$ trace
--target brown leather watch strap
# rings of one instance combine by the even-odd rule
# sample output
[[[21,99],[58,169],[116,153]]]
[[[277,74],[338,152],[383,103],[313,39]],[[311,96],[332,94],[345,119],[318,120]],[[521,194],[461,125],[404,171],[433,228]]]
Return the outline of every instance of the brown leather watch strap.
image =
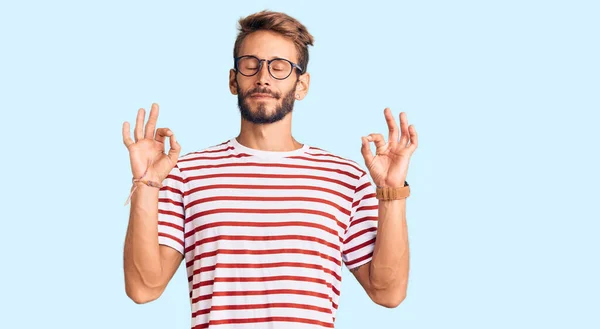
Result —
[[[409,184],[405,180],[405,186],[397,188],[383,187],[376,187],[376,198],[380,200],[395,200],[407,198],[410,194]]]

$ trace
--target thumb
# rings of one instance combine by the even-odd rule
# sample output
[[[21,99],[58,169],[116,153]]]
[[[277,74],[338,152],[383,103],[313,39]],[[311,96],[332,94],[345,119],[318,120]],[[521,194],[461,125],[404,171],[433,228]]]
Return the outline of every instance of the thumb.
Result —
[[[167,155],[173,167],[177,163],[181,149],[181,147],[177,141],[175,136],[173,132],[171,131],[170,131],[166,134],[169,138],[170,144],[170,148]]]

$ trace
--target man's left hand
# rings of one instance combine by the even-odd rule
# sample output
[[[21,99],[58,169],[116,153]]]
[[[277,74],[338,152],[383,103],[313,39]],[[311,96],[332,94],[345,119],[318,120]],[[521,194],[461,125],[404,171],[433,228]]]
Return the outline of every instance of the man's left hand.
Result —
[[[403,112],[400,113],[400,130],[399,130],[395,120],[389,108],[385,108],[384,114],[389,130],[389,140],[386,142],[382,134],[376,133],[372,133],[365,137],[361,137],[362,141],[362,146],[361,150],[365,163],[372,178],[375,184],[380,187],[389,187],[394,188],[403,186],[407,175],[410,158],[417,147],[417,132],[413,125],[408,125],[406,114]],[[374,142],[376,147],[376,155],[373,155],[370,146],[370,142]],[[400,131],[400,137],[398,135]]]

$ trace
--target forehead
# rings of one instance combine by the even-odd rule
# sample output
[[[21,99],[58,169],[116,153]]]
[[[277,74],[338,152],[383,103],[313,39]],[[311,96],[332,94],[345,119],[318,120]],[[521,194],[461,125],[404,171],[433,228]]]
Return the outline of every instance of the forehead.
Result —
[[[238,56],[249,55],[253,55],[262,58],[269,59],[277,57],[285,58],[295,62],[298,60],[297,51],[293,42],[292,41],[277,33],[270,31],[263,30],[259,31],[253,32],[246,36],[240,47]]]

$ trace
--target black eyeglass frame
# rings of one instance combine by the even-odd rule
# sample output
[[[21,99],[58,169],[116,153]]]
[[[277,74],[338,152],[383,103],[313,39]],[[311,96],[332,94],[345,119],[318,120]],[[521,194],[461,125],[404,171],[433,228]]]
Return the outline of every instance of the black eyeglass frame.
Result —
[[[291,75],[294,70],[294,68],[298,70],[302,73],[303,71],[301,67],[297,64],[287,59],[283,58],[274,58],[270,60],[264,59],[259,59],[258,57],[251,55],[243,55],[245,56],[234,57],[234,67],[235,71],[240,73],[241,75],[249,77],[257,74],[262,68],[263,62],[267,62],[267,68],[269,73],[274,79],[279,80],[285,80]],[[271,63],[276,60],[283,60],[291,64],[290,66],[291,68],[290,72],[283,78],[279,78],[275,77],[271,71]],[[259,64],[258,68],[254,74],[248,75],[243,73],[239,70],[238,65],[239,61],[244,58],[253,58],[257,60]]]

